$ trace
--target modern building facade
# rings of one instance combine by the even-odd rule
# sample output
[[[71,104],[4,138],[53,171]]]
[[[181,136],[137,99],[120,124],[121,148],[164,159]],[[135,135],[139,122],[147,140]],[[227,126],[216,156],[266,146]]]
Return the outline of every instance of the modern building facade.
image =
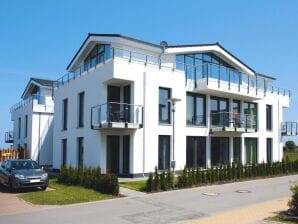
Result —
[[[182,170],[185,166],[206,168],[232,162],[253,163],[279,161],[283,158],[282,135],[298,133],[294,122],[283,127],[283,108],[289,107],[291,92],[273,87],[275,78],[258,73],[217,43],[213,44],[168,46],[164,41],[158,45],[120,35],[100,34],[89,34],[67,68],[69,73],[54,82],[54,93],[55,113],[53,137],[53,169],[59,169],[61,165],[84,166],[100,166],[103,171],[109,171],[125,176],[140,176],[153,171],[156,166],[160,170],[170,169],[171,164],[177,170]]]
[[[54,104],[52,96],[53,81],[49,80],[35,78],[31,78],[28,83],[21,97],[22,99],[20,102],[11,107],[10,111],[11,113],[11,119],[13,122],[13,131],[5,133],[5,139],[6,143],[12,143],[14,148],[18,148],[23,147],[26,151],[26,157],[37,161],[40,165],[47,166],[52,166],[53,150],[53,128],[54,108]]]

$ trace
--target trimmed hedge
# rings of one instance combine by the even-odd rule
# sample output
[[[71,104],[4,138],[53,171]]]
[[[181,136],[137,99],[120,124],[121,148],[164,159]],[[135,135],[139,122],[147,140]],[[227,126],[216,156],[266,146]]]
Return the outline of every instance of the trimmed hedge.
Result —
[[[110,173],[104,174],[101,173],[101,171],[100,167],[96,168],[74,168],[70,166],[68,167],[62,166],[60,170],[60,172],[58,176],[58,182],[63,184],[70,185],[80,185],[84,187],[93,189],[99,192],[106,194],[115,195],[116,197],[119,193],[119,188],[118,177],[115,175]]]
[[[298,160],[295,161],[284,161],[280,162],[268,163],[264,163],[248,165],[237,164],[227,165],[216,167],[211,167],[210,169],[190,168],[184,168],[181,173],[178,177],[178,182],[174,186],[174,180],[173,173],[170,171],[159,173],[156,168],[154,174],[150,174],[148,179],[146,188],[148,192],[165,191],[170,189],[190,187],[216,183],[220,183],[240,180],[243,179],[250,179],[260,177],[269,177],[297,173],[298,171]],[[167,175],[170,176],[168,181]]]

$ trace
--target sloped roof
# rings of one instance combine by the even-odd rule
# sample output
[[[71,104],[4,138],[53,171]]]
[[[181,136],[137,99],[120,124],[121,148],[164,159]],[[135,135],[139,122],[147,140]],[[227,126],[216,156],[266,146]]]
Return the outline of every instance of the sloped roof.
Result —
[[[26,94],[26,93],[29,89],[29,88],[32,84],[35,85],[37,84],[44,87],[48,87],[52,88],[54,80],[53,82],[53,80],[43,79],[31,77],[24,90],[21,97],[23,98]]]

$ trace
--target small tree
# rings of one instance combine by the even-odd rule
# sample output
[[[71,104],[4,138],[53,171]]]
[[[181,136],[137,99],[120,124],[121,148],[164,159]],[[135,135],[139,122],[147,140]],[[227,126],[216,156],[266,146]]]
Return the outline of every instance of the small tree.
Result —
[[[156,166],[155,170],[154,181],[154,191],[159,191],[160,189],[160,181],[158,171]]]
[[[154,188],[153,177],[152,172],[151,174],[150,172],[149,177],[146,183],[146,191],[148,192],[152,192]]]
[[[174,188],[174,176],[171,170],[169,169],[166,176],[166,180],[168,188]]]
[[[166,191],[168,189],[166,181],[165,172],[163,171],[160,175],[160,186],[161,190]]]
[[[287,141],[285,144],[286,148],[290,151],[294,151],[296,149],[296,145],[295,142],[290,140],[291,141]]]
[[[288,205],[295,215],[298,215],[298,186],[297,184],[291,187],[292,194],[291,198],[288,203]]]

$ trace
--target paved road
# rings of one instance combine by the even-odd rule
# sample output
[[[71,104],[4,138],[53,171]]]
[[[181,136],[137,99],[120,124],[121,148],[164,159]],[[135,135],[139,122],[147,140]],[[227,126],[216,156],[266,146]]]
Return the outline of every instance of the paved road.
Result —
[[[66,224],[99,223],[173,223],[185,220],[197,219],[211,215],[216,214],[261,202],[288,197],[290,194],[289,188],[294,181],[298,181],[298,175],[267,179],[204,187],[160,193],[145,195],[138,194],[130,197],[98,202],[65,206],[61,206],[58,208],[51,208],[28,213],[0,216],[0,223],[29,224],[41,223],[45,224],[62,223]],[[251,193],[237,193],[238,190],[246,190]]]

